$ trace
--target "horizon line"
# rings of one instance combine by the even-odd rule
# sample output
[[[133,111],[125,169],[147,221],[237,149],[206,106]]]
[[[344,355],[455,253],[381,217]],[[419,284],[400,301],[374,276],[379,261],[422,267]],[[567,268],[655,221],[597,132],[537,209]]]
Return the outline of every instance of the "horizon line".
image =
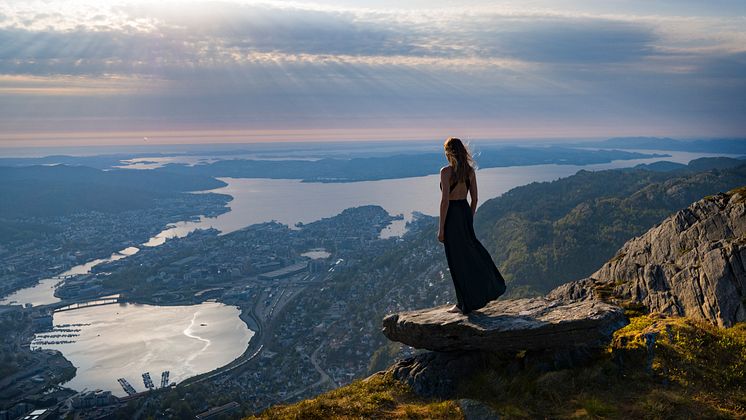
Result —
[[[439,135],[430,130],[408,129],[312,129],[260,130],[190,130],[144,130],[122,131],[30,132],[0,133],[0,150],[22,149],[112,147],[201,146],[233,146],[263,144],[305,144],[328,143],[340,144],[361,142],[379,142],[384,143],[402,141],[411,142],[442,141],[451,136],[459,137],[467,141],[519,142],[586,141],[596,141],[614,138],[667,138],[684,141],[725,139],[746,140],[746,136],[718,135],[694,135],[680,136],[673,133],[615,133],[588,135],[574,135],[570,133],[538,133],[531,135],[527,133],[507,133],[497,134],[483,130],[437,130]],[[462,131],[460,135],[455,131]]]

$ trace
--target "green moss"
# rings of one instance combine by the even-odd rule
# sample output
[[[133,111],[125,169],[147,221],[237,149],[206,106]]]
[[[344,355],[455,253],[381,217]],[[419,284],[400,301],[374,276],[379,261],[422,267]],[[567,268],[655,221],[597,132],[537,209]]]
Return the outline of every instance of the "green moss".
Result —
[[[649,312],[648,308],[644,305],[638,302],[632,300],[628,300],[619,304],[624,310],[625,315],[629,318],[635,318],[643,316]]]
[[[580,400],[579,404],[587,414],[593,417],[599,417],[604,418],[612,416],[616,414],[617,412],[616,408],[612,405],[601,400],[595,397],[588,397]]]
[[[464,397],[480,399],[494,406],[505,418],[534,418],[539,417],[562,418],[586,417],[595,418],[740,418],[746,416],[746,326],[739,324],[729,329],[720,329],[703,322],[686,318],[664,317],[656,314],[631,317],[629,325],[617,331],[603,356],[583,367],[542,373],[528,369],[514,374],[498,369],[483,372],[474,378],[470,386],[463,386]],[[648,352],[649,337],[655,337],[655,344],[651,346],[652,353]],[[522,412],[513,412],[510,407],[521,406]]]

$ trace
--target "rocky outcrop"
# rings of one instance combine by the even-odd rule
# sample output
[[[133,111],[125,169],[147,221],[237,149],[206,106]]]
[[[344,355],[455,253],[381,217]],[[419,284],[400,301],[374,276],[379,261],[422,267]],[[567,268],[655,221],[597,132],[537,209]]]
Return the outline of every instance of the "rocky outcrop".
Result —
[[[482,350],[494,352],[532,350],[578,346],[598,346],[608,343],[614,331],[627,323],[621,308],[596,300],[573,302],[554,301],[541,298],[492,301],[483,308],[468,315],[448,312],[449,305],[388,315],[383,321],[383,333],[390,339],[418,348],[440,351]]]
[[[550,370],[571,367],[595,357],[599,348],[608,343],[615,331],[628,323],[621,307],[652,310],[668,314],[704,319],[720,326],[729,326],[746,319],[746,187],[705,198],[674,214],[641,236],[628,241],[615,256],[590,277],[560,286],[543,298],[499,300],[467,315],[447,312],[447,306],[387,315],[383,321],[383,333],[390,339],[421,349],[433,350],[397,362],[387,370],[396,378],[409,384],[419,395],[451,397],[463,381],[491,365],[495,357],[506,358],[508,368],[518,370],[527,367]]]
[[[496,359],[506,359],[516,372],[527,363],[534,369],[554,369],[567,368],[589,360],[599,349],[610,341],[614,331],[627,324],[622,308],[596,300],[567,302],[542,298],[511,299],[489,302],[485,307],[466,315],[448,312],[449,306],[392,314],[383,319],[383,332],[388,338],[417,348],[433,350],[399,361],[388,369],[395,379],[408,383],[420,396],[453,397],[462,382],[488,367]],[[519,353],[523,356],[519,359],[513,357]]]
[[[674,214],[641,236],[628,241],[616,255],[588,278],[560,286],[548,294],[548,298],[569,302],[580,300],[593,301],[604,300],[625,304],[640,304],[649,310],[671,315],[686,316],[706,320],[718,326],[727,327],[746,319],[746,186],[738,189],[705,198]]]

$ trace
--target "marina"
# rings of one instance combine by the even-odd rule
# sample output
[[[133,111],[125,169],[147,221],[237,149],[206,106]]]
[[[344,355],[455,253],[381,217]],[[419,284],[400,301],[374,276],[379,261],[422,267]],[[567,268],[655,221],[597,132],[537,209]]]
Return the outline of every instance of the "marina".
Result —
[[[32,349],[54,349],[60,351],[77,369],[75,377],[63,385],[78,390],[86,388],[110,391],[116,396],[130,395],[141,390],[156,389],[156,384],[149,372],[159,372],[161,376],[158,384],[163,387],[212,370],[228,364],[243,353],[254,334],[239,317],[239,308],[214,302],[207,302],[198,305],[180,306],[160,306],[126,303],[86,306],[53,314],[54,328],[51,332],[37,334],[31,344]],[[49,335],[78,334],[75,336],[53,338]],[[62,332],[58,330],[75,328],[81,331]]]

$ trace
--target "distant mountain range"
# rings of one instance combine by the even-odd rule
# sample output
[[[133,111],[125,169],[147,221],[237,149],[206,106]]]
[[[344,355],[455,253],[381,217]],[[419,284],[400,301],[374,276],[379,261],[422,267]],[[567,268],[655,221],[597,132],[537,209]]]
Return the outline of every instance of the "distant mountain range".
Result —
[[[657,137],[618,137],[603,141],[593,142],[563,143],[564,146],[589,147],[631,149],[660,150],[711,153],[746,154],[746,139],[727,139],[693,140],[688,141],[682,140],[677,140],[666,137],[661,138]]]
[[[171,164],[155,170],[157,172],[167,172],[204,175],[218,177],[300,179],[306,182],[349,182],[403,178],[437,174],[439,168],[447,164],[442,153],[409,153],[380,157],[354,157],[349,159],[327,158],[312,161],[308,160],[284,160],[280,162],[274,161],[245,159],[221,160],[213,163],[190,166],[179,164]],[[610,162],[614,160],[623,160],[662,157],[670,156],[665,154],[631,152],[618,150],[587,150],[561,146],[533,147],[502,146],[493,148],[484,148],[478,158],[479,168],[486,168],[547,164],[570,165],[584,165]]]
[[[188,174],[156,173],[149,171],[115,170],[106,171],[80,166],[54,165],[50,166],[0,167],[0,214],[0,218],[9,218],[31,216],[60,216],[82,211],[97,211],[113,213],[134,209],[148,208],[154,199],[162,197],[172,197],[191,191],[219,188],[227,184],[208,176]]]

